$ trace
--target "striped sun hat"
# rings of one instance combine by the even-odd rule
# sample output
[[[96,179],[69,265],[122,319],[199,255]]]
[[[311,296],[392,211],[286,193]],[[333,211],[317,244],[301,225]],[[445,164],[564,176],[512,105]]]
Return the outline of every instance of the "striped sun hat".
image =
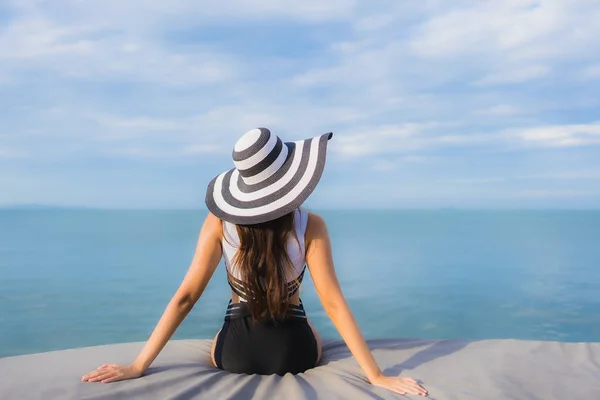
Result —
[[[215,177],[208,186],[206,194],[206,205],[211,212],[222,220],[236,224],[245,225],[261,223],[278,218],[298,208],[314,190],[322,174],[325,165],[327,142],[334,134],[329,133],[309,139],[295,142],[284,142],[267,128],[257,128],[247,132],[236,142],[233,152],[234,168]]]

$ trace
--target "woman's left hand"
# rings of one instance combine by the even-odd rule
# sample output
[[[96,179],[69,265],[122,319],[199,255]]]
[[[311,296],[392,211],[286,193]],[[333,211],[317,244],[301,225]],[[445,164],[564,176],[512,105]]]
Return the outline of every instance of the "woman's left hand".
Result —
[[[125,366],[114,364],[104,364],[93,371],[87,374],[82,377],[82,382],[100,382],[105,383],[137,378],[141,376],[143,372],[131,365]]]

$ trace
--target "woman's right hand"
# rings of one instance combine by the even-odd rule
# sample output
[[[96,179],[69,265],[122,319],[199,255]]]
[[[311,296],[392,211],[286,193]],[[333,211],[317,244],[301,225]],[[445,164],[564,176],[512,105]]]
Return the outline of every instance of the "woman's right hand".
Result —
[[[85,375],[81,379],[82,382],[98,382],[107,383],[130,379],[134,379],[142,376],[143,372],[132,365],[125,366],[116,364],[104,364],[93,371]]]
[[[426,389],[419,385],[417,381],[411,378],[405,377],[390,377],[383,375],[381,375],[376,378],[370,381],[373,385],[385,388],[402,395],[409,394],[413,394],[422,396],[426,396],[428,393]]]

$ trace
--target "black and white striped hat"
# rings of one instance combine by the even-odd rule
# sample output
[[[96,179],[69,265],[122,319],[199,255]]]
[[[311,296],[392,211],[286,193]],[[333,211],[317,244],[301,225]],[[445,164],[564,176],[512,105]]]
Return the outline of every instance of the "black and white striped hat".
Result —
[[[327,142],[334,134],[329,133],[307,140],[292,142],[284,142],[267,128],[257,128],[247,132],[236,142],[233,152],[234,168],[215,177],[208,186],[206,196],[206,205],[211,212],[222,220],[241,225],[257,224],[278,218],[298,208],[314,190],[322,174],[325,165]]]

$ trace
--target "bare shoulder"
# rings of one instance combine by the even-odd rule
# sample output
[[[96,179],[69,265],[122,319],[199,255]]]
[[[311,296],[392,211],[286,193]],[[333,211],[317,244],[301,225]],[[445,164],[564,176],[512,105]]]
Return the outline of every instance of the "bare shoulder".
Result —
[[[209,212],[205,220],[204,224],[203,229],[207,234],[216,238],[220,238],[222,236],[223,228],[223,221],[216,216],[211,212]]]
[[[326,223],[324,219],[318,214],[309,212],[305,236],[306,244],[306,252],[307,256],[314,254],[317,249],[328,249],[330,246],[330,241]]]
[[[313,275],[313,280],[318,279],[315,274],[319,271],[325,270],[333,268],[333,264],[331,243],[325,220],[320,215],[313,213],[309,213],[306,234],[306,257],[307,263]]]
[[[306,236],[308,241],[319,237],[327,233],[327,228],[325,220],[318,214],[311,212],[308,213],[308,218],[306,230]]]
[[[222,220],[209,211],[206,217],[206,222],[208,222],[212,224],[220,225],[222,224]]]

